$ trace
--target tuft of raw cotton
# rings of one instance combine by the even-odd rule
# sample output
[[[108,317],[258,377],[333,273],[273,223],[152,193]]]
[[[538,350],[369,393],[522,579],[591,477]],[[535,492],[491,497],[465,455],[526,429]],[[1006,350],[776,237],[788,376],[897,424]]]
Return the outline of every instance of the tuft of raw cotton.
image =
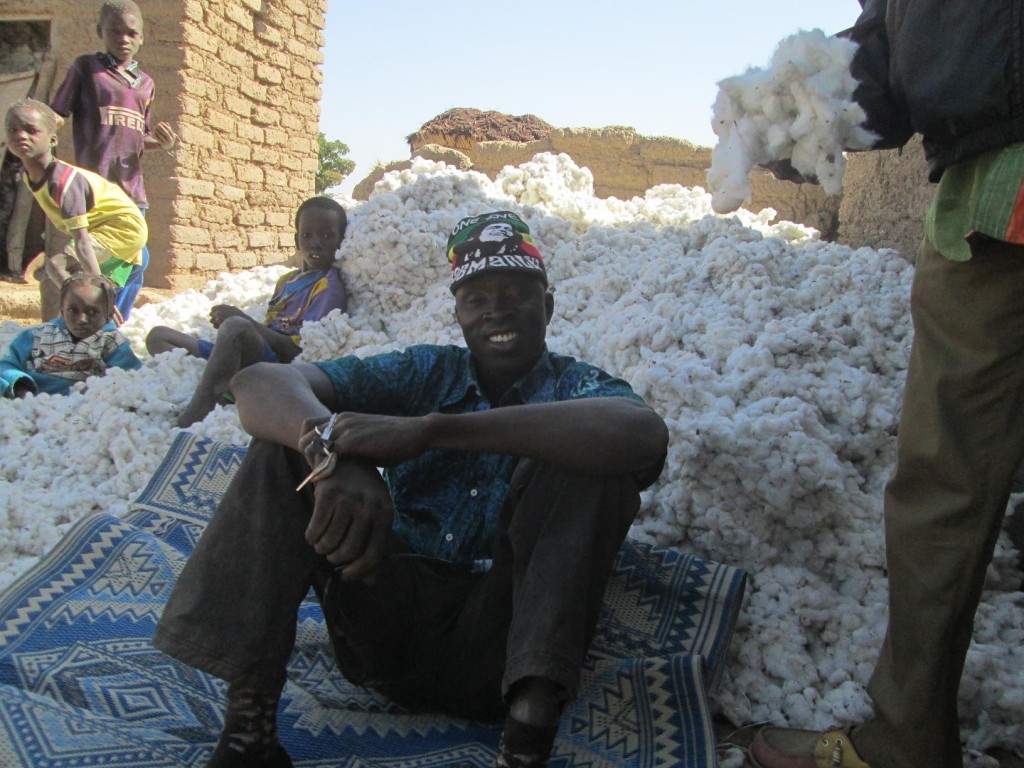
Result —
[[[338,262],[351,296],[349,310],[302,327],[303,361],[386,351],[416,342],[459,343],[444,251],[448,234],[459,218],[499,208],[513,209],[528,222],[545,259],[556,304],[547,345],[623,376],[667,420],[671,441],[664,473],[643,499],[631,536],[748,569],[750,582],[715,706],[736,723],[767,721],[804,727],[854,723],[871,713],[865,689],[885,630],[886,608],[881,492],[892,466],[899,407],[912,333],[907,303],[913,267],[895,253],[822,242],[813,229],[742,210],[729,217],[714,215],[708,193],[667,184],[627,201],[595,198],[588,174],[563,155],[542,154],[491,179],[420,159],[407,171],[387,173],[364,204],[342,198],[351,220]],[[123,512],[162,458],[176,431],[174,420],[189,398],[204,364],[177,351],[148,359],[141,342],[150,326],[164,324],[195,333],[212,333],[205,321],[212,303],[224,300],[262,312],[280,269],[261,268],[221,277],[209,286],[135,311],[124,329],[143,358],[143,369],[87,381],[66,398],[47,396],[0,403],[0,584],[7,582],[51,548],[71,521],[96,510]],[[1015,552],[1005,533],[998,544],[964,675],[961,725],[970,748],[1024,748],[1024,608]],[[192,430],[214,438],[245,444],[235,408],[218,408]],[[0,342],[8,342],[19,326],[0,325]]]
[[[714,211],[724,214],[738,209],[750,196],[749,173],[756,164],[785,159],[804,175],[817,178],[828,195],[839,194],[845,168],[844,149],[868,149],[878,137],[862,127],[867,115],[852,97],[857,84],[849,69],[857,45],[848,39],[826,36],[820,29],[795,33],[780,42],[766,68],[749,68],[746,73],[721,80],[713,108],[712,127],[718,137],[707,178]]]

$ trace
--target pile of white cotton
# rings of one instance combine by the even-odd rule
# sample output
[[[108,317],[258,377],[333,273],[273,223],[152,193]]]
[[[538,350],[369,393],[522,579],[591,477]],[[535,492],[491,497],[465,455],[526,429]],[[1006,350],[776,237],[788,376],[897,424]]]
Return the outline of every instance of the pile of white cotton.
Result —
[[[867,713],[866,685],[886,623],[880,491],[892,465],[897,418],[911,332],[907,303],[912,267],[895,253],[822,243],[814,231],[792,223],[771,224],[772,213],[715,216],[704,191],[664,185],[629,201],[595,198],[591,176],[565,156],[543,155],[500,174],[497,181],[423,160],[385,177],[368,203],[343,200],[352,217],[340,264],[351,296],[350,311],[303,328],[304,360],[383,351],[416,342],[459,342],[443,253],[447,234],[460,217],[506,207],[523,215],[546,259],[556,301],[549,348],[582,358],[625,378],[668,421],[672,442],[664,474],[645,495],[632,535],[747,569],[751,579],[717,706],[737,724],[765,720],[809,727],[851,722]],[[143,370],[90,380],[79,394],[0,403],[1,566],[6,581],[54,544],[69,522],[95,510],[123,512],[157,465],[174,436],[173,419],[190,395],[204,363],[173,353],[144,361]],[[973,748],[1024,745],[1024,596],[1008,537],[1001,539],[964,678],[964,734]],[[141,356],[146,329],[162,323],[210,336],[206,319],[211,303],[228,301],[261,313],[280,267],[223,276],[205,290],[137,309],[125,329]],[[216,410],[193,430],[218,439],[244,443],[233,406]],[[15,332],[13,324],[0,328],[0,342]]]
[[[857,83],[848,71],[857,45],[847,39],[826,36],[820,29],[791,35],[780,42],[767,68],[750,68],[746,73],[719,81],[719,92],[713,107],[712,127],[719,140],[713,151],[708,179],[713,209],[721,214],[735,211],[750,197],[749,174],[754,165],[768,161],[787,160],[804,175],[817,178],[828,195],[839,194],[845,167],[843,149],[868,149],[877,137],[862,127],[866,113],[851,99]]]

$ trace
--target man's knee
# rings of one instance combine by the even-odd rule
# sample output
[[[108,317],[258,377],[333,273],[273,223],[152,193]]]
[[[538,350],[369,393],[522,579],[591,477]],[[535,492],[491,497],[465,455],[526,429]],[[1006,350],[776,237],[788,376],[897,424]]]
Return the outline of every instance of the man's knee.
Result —
[[[522,459],[517,464],[510,481],[510,498],[516,506],[528,497],[530,505],[537,504],[544,507],[555,505],[578,509],[588,516],[597,511],[603,512],[607,523],[630,525],[639,511],[640,501],[639,489],[635,477],[629,474],[614,474],[588,475],[568,470],[548,462],[541,462],[530,459]]]

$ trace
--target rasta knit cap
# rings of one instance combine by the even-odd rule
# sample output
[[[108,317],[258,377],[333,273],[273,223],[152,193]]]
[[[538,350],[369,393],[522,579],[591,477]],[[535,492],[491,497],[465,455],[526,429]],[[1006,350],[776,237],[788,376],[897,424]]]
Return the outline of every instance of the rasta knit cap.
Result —
[[[542,256],[534,244],[528,227],[517,214],[509,211],[498,211],[461,219],[448,238],[447,257],[451,267],[450,291],[454,294],[459,286],[473,276],[495,270],[513,271],[534,275],[547,286],[547,278]]]

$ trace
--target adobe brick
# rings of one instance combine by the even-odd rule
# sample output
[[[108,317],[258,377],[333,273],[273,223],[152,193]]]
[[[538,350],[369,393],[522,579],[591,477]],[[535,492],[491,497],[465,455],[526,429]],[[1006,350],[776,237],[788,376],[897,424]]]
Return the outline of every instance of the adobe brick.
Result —
[[[223,104],[227,109],[235,114],[244,118],[249,119],[253,110],[253,105],[246,99],[226,92],[224,97]]]
[[[219,53],[220,59],[234,70],[246,70],[251,64],[250,56],[242,50],[232,47],[224,47]],[[243,41],[239,41],[240,46]]]
[[[191,25],[185,29],[183,36],[183,43],[186,45],[193,45],[201,50],[211,53],[216,53],[221,44],[217,38],[194,26]]]
[[[181,196],[187,197],[212,198],[215,194],[215,186],[213,182],[205,179],[198,179],[178,177],[178,189]]]
[[[249,145],[231,140],[221,139],[219,143],[221,154],[225,157],[248,162],[251,158],[252,153]]]
[[[281,8],[275,4],[265,6],[264,11],[259,16],[260,20],[284,32],[290,33],[294,28],[294,15]]]
[[[223,183],[216,184],[216,195],[224,200],[235,201],[240,201],[246,198],[246,191],[236,186]]]
[[[261,62],[257,62],[255,68],[255,77],[259,80],[269,84],[281,84],[283,81],[283,76],[281,72],[277,67]]]
[[[201,99],[184,94],[178,98],[183,114],[187,115],[198,116],[202,114],[204,105]]]
[[[213,177],[235,180],[235,168],[234,164],[222,159],[215,159],[211,158],[204,163],[204,174]]]
[[[264,175],[264,179],[267,186],[277,186],[282,187],[287,185],[287,174],[283,171],[276,168],[269,167],[265,169]]]
[[[220,15],[211,12],[206,15],[206,26],[209,31],[219,37],[224,41],[233,44],[237,42],[239,31],[237,27],[231,24]],[[212,5],[208,10],[212,10]]]
[[[280,121],[281,115],[278,110],[262,105],[253,107],[251,114],[252,122],[258,125],[267,126],[278,125]],[[268,136],[272,129],[267,128],[264,132],[264,140],[268,143],[277,143],[270,140]]]
[[[263,129],[250,123],[240,122],[236,123],[237,138],[258,144],[262,144],[264,140],[264,133]]]
[[[269,44],[276,46],[282,45],[283,39],[280,31],[270,26],[265,22],[261,20],[256,20],[254,24],[254,32],[257,38]]]
[[[266,224],[278,227],[292,229],[293,227],[293,220],[294,214],[280,211],[273,211],[265,214]]]
[[[307,17],[311,12],[310,4],[305,3],[301,0],[284,0],[283,5],[286,10],[295,17],[302,18]],[[316,10],[314,3],[312,8]]]
[[[172,242],[186,243],[196,245],[210,245],[210,234],[208,230],[202,228],[171,225],[169,229]]]
[[[198,208],[194,200],[178,197],[171,202],[171,209],[177,219],[189,219],[196,215]]]
[[[239,182],[244,182],[254,184],[262,184],[264,181],[264,172],[258,167],[246,164],[241,164],[236,166],[235,170],[236,178]]]
[[[243,241],[241,234],[238,230],[234,229],[223,230],[214,234],[213,239],[214,246],[219,249],[234,248],[239,246]]]
[[[261,259],[257,254],[250,251],[243,251],[229,254],[227,259],[229,268],[232,272],[254,268],[261,265]]]
[[[230,135],[234,135],[236,128],[237,120],[231,116],[208,108],[205,117],[207,126],[212,132]]]
[[[207,131],[199,127],[188,124],[180,124],[176,129],[179,136],[181,145],[193,148],[213,149],[216,143],[214,137]]]
[[[267,128],[265,131],[265,143],[269,145],[276,146],[284,145],[289,143],[289,137],[286,132],[278,129]]]
[[[224,12],[226,18],[240,27],[244,31],[252,32],[254,24],[253,13],[251,10],[239,5],[232,3],[226,3]]]
[[[227,270],[227,261],[225,255],[218,253],[206,253],[204,252],[195,254],[195,269],[202,272],[222,272]]]
[[[254,208],[272,208],[277,207],[285,203],[288,197],[280,191],[260,190],[250,190],[247,197],[248,203]],[[301,201],[294,200],[290,208],[297,208]]]
[[[204,4],[198,0],[184,0],[183,5],[183,9],[187,20],[199,23],[204,22]]]
[[[229,207],[217,205],[208,205],[203,206],[201,213],[203,220],[208,223],[223,224],[230,224],[233,218],[233,209]]]
[[[278,246],[278,238],[275,232],[264,231],[249,231],[248,236],[249,248],[265,248]]]
[[[267,102],[268,92],[268,86],[251,79],[244,85],[247,94],[253,102],[259,103],[263,103]]]
[[[280,160],[280,152],[263,146],[254,146],[252,150],[252,159],[256,162],[263,164],[277,165]]]
[[[262,225],[265,221],[269,221],[269,215],[257,210],[245,210],[237,213],[235,217],[235,223],[244,227],[250,227]]]

